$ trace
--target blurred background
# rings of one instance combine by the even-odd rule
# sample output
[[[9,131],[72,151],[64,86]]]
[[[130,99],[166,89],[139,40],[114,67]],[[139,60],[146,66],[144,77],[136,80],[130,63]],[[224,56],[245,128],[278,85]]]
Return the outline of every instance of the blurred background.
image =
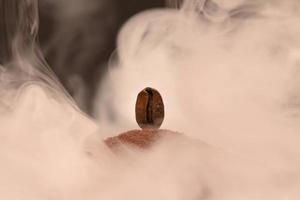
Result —
[[[119,31],[122,26],[129,18],[138,13],[153,8],[165,7],[165,0],[70,0],[39,0],[39,14],[40,18],[39,37],[39,42],[46,60],[67,90],[73,97],[81,109],[88,114],[92,116],[94,115],[95,96],[108,69],[108,63],[112,54],[116,48],[116,38]]]

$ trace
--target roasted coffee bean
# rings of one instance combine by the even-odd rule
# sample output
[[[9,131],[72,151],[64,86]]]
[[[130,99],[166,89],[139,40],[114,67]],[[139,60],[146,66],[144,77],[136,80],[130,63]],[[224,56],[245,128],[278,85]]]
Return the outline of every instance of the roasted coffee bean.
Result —
[[[139,126],[143,129],[158,129],[161,125],[164,119],[164,106],[162,98],[158,91],[152,88],[148,87],[147,87],[138,94],[136,104],[136,120]]]

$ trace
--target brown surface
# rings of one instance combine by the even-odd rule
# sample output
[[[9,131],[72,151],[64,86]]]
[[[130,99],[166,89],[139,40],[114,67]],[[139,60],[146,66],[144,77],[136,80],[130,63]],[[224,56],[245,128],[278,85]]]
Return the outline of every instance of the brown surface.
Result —
[[[145,129],[143,130],[134,130],[123,133],[115,137],[108,138],[105,140],[105,144],[111,149],[115,149],[121,146],[122,145],[127,145],[137,147],[142,149],[146,149],[150,147],[162,137],[167,135],[176,134],[178,133],[170,131],[169,130],[149,129]]]

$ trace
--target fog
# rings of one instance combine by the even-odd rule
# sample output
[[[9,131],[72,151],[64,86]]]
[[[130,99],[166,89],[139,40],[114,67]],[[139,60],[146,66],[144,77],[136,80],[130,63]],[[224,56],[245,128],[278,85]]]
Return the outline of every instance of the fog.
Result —
[[[109,72],[95,102],[97,118],[93,119],[82,112],[63,88],[44,60],[36,42],[36,36],[38,28],[37,1],[28,0],[16,5],[15,28],[7,31],[8,55],[0,68],[0,163],[0,198],[12,200],[76,199],[131,199],[198,200],[202,199],[221,200],[262,199],[267,200],[300,199],[300,178],[299,117],[299,70],[300,48],[299,4],[296,0],[282,1],[273,0],[257,1],[235,0],[204,1],[198,0],[168,1],[170,8],[145,11],[131,18],[123,27],[119,34],[117,48],[109,63]],[[166,115],[162,128],[181,133],[177,135],[164,137],[150,149],[140,149],[124,145],[119,153],[112,152],[103,142],[105,138],[137,127],[134,117],[134,106],[138,92],[148,86],[155,88],[160,92],[164,100]],[[74,0],[74,9],[82,8],[77,4]]]

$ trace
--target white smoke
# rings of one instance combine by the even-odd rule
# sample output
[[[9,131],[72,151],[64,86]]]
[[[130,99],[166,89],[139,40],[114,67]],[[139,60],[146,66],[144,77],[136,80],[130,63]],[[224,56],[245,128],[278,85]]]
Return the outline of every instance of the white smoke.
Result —
[[[299,199],[299,139],[299,53],[300,47],[299,32],[299,3],[295,1],[190,1],[183,2],[181,10],[169,9],[147,11],[136,16],[127,23],[120,33],[118,43],[119,63],[117,68],[112,69],[108,80],[115,88],[114,97],[109,101],[114,104],[121,129],[125,127],[129,129],[135,127],[133,112],[136,95],[142,88],[150,86],[159,90],[164,98],[166,107],[166,118],[162,128],[178,130],[194,138],[200,139],[228,154],[224,162],[218,164],[217,171],[223,179],[215,182],[225,187],[223,195],[211,199]],[[200,158],[194,162],[206,162]],[[181,4],[173,1],[172,6]]]
[[[37,19],[36,1],[28,0],[19,8],[23,16],[12,47],[12,61],[0,67],[0,186],[0,199],[44,200],[61,199],[87,200],[105,199],[109,200],[124,199],[136,200],[140,199],[189,200],[209,199],[214,200],[245,200],[261,199],[268,200],[299,199],[300,174],[298,108],[298,92],[299,38],[300,28],[298,24],[299,17],[297,13],[299,6],[296,1],[204,1],[185,1],[180,10],[172,9],[153,10],[139,14],[128,22],[120,32],[118,51],[119,60],[118,67],[112,69],[108,81],[114,92],[106,90],[100,96],[101,100],[112,102],[118,121],[114,124],[104,120],[98,125],[79,111],[76,106],[47,68],[35,44],[35,38]],[[102,142],[105,136],[118,133],[111,131],[132,129],[136,127],[133,116],[135,99],[138,92],[146,86],[157,88],[164,98],[166,107],[166,116],[164,128],[182,132],[182,135],[165,137],[151,149],[141,151],[125,146],[120,154],[114,154]],[[101,119],[105,119],[104,113],[100,113]]]

